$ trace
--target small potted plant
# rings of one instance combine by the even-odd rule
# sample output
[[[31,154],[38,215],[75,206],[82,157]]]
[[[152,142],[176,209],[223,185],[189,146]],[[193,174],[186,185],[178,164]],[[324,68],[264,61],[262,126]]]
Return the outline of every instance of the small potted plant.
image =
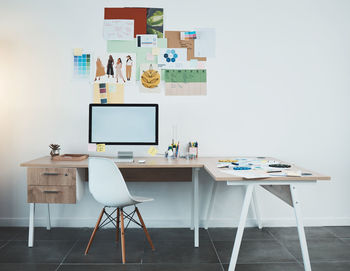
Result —
[[[60,145],[58,144],[50,144],[49,146],[51,150],[50,152],[51,158],[51,160],[54,156],[58,156],[60,153]]]

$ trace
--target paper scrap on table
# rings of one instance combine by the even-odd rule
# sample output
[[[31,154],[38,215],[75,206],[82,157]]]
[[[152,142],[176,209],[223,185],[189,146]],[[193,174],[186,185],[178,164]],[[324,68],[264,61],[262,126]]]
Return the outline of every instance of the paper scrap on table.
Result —
[[[88,151],[92,152],[96,152],[97,145],[95,143],[91,143],[89,144],[88,145]]]
[[[137,47],[148,48],[153,48],[157,47],[157,35],[145,34],[147,35],[137,35],[136,38],[136,45]]]
[[[157,48],[152,48],[152,55],[159,55],[159,48],[155,47]]]
[[[147,55],[146,59],[150,61],[153,61],[154,59],[154,55],[150,53],[147,53]]]
[[[104,20],[103,35],[106,40],[133,40],[134,38],[134,20],[125,20],[120,19],[116,20]]]
[[[197,39],[194,40],[194,53],[195,57],[215,57],[216,32],[215,29],[211,29],[207,28],[209,29],[201,29],[197,31]]]
[[[220,170],[220,171],[226,174],[232,175],[238,177],[240,177],[246,179],[260,179],[273,177],[271,175],[266,172],[262,170],[241,170],[225,169]]]
[[[82,56],[83,52],[83,49],[81,48],[74,48],[73,53],[74,51],[74,56]]]
[[[148,150],[148,154],[152,155],[150,156],[155,156],[158,152],[157,148],[156,148],[152,146],[152,148],[151,146]]]
[[[96,146],[97,152],[105,152],[105,144],[97,144]]]

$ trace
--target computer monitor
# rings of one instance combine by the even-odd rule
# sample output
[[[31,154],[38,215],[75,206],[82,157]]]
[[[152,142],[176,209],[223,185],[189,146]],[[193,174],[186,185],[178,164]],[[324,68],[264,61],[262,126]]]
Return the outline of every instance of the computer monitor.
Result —
[[[158,145],[158,104],[89,104],[89,143],[105,144],[112,145]]]

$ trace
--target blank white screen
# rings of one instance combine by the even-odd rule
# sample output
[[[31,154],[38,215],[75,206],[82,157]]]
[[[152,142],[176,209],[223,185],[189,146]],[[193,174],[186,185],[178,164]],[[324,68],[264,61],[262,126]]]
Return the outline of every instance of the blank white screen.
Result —
[[[156,108],[153,106],[107,106],[105,107],[101,106],[92,107],[91,124],[91,142],[120,143],[156,143]]]

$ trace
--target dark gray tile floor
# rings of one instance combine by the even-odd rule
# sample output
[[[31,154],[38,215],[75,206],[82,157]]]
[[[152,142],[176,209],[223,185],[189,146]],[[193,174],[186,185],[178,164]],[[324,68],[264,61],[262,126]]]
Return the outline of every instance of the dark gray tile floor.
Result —
[[[227,270],[237,229],[225,228],[212,228],[208,230],[200,229],[200,248],[193,248],[193,231],[186,229],[149,229],[156,250],[152,251],[141,229],[127,229],[126,234],[126,254],[127,264],[122,265],[120,244],[115,242],[115,229],[102,230],[98,232],[87,257],[84,254],[85,248],[89,239],[92,229],[86,228],[53,228],[50,232],[43,228],[35,228],[35,245],[32,249],[27,247],[27,228],[18,228],[0,227],[0,271],[42,270],[47,271],[88,271],[92,270],[149,271],[173,271],[177,270],[190,271],[220,271]],[[238,260],[237,271],[303,271],[303,266],[297,232],[295,228],[265,228],[261,230],[254,228],[247,228],[244,233],[243,240]],[[312,267],[314,271],[350,271],[350,227],[306,227],[306,232]]]

